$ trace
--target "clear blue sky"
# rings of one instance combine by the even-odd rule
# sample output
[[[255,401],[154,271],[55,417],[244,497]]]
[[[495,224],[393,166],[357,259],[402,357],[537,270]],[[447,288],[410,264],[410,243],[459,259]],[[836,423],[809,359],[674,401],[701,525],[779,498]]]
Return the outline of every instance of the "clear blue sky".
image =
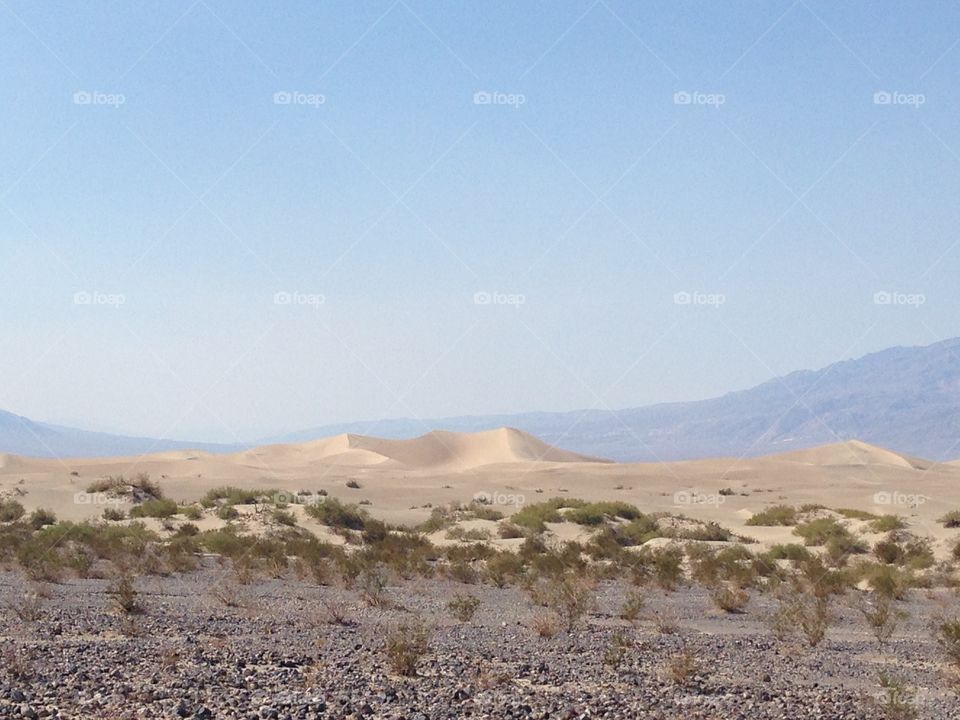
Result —
[[[51,3],[0,0],[0,246],[1,408],[33,417],[134,434],[232,442],[332,422],[377,418],[628,406],[709,396],[895,344],[925,344],[960,334],[956,285],[960,263],[960,7],[954,2],[631,2],[626,0],[456,3],[424,0],[266,3],[176,0]]]

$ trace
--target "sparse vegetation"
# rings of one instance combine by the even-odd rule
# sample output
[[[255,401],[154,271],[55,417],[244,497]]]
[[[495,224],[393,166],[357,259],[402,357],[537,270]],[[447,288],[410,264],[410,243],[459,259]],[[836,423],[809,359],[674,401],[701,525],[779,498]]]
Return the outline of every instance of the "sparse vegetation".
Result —
[[[420,660],[429,651],[430,628],[423,622],[419,620],[414,620],[393,625],[385,634],[384,649],[388,663],[392,671],[399,675],[406,676],[414,676]]]
[[[473,596],[459,595],[452,600],[448,602],[447,606],[453,616],[462,622],[469,622],[474,616],[480,605],[480,599]]]
[[[790,506],[784,505],[777,505],[757,513],[747,520],[745,524],[749,526],[791,526],[796,525],[798,520],[796,509]]]

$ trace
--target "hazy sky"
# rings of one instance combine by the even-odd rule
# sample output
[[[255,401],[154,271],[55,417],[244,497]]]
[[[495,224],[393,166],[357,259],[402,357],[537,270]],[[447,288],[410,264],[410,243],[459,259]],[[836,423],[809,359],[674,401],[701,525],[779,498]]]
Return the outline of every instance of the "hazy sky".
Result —
[[[267,3],[177,0],[49,3],[0,0],[0,268],[0,407],[32,417],[134,434],[212,441],[244,440],[325,423],[373,418],[628,406],[709,396],[895,344],[925,344],[960,334],[957,279],[960,268],[960,7],[954,2],[637,2],[633,0],[434,2],[424,0]]]

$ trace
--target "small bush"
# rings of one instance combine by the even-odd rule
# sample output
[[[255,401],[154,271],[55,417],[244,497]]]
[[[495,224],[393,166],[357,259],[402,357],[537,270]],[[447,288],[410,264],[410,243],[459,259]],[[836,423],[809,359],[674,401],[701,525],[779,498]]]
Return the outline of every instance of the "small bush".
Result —
[[[940,518],[939,522],[943,524],[947,528],[956,528],[960,527],[960,511],[951,511]]]
[[[462,622],[469,622],[474,616],[480,605],[480,599],[473,596],[459,595],[452,600],[448,602],[447,606],[450,611],[456,618]]]
[[[293,527],[297,525],[296,517],[293,513],[285,510],[275,509],[271,514],[271,522],[284,526]]]
[[[745,522],[747,526],[789,526],[796,525],[797,521],[797,512],[795,508],[785,505],[776,505],[755,514]]]
[[[564,514],[564,518],[571,522],[582,525],[598,525],[607,520],[619,518],[626,520],[633,520],[641,516],[640,511],[633,505],[618,501],[600,502],[588,503],[570,510]]]
[[[369,519],[368,514],[355,505],[345,504],[334,498],[327,498],[324,502],[306,505],[305,512],[322,524],[330,527],[362,531]]]
[[[805,545],[810,546],[824,546],[832,539],[843,541],[850,541],[852,537],[844,525],[833,518],[825,517],[798,524],[794,529],[793,533],[804,539]]]
[[[107,590],[107,594],[111,597],[115,608],[120,612],[126,614],[133,614],[141,612],[142,608],[140,606],[133,576],[128,573],[121,573],[110,585]]]
[[[421,621],[412,621],[398,624],[389,629],[386,634],[384,644],[384,649],[388,664],[395,674],[405,676],[415,676],[417,666],[420,660],[429,650],[430,629]]]
[[[168,499],[152,499],[146,501],[141,504],[134,507],[130,510],[130,517],[135,518],[142,518],[146,517],[159,518],[168,518],[176,515],[179,511],[179,507],[175,501]]]
[[[668,676],[673,682],[679,686],[683,686],[689,684],[699,669],[699,664],[693,651],[688,649],[683,649],[671,657],[666,666]]]
[[[893,532],[905,529],[907,526],[904,520],[900,516],[888,514],[873,519],[869,524],[870,531],[874,533],[884,533]]]
[[[102,515],[105,520],[110,521],[121,521],[126,519],[126,514],[122,509],[109,507],[104,510]]]
[[[887,720],[913,720],[919,716],[916,703],[916,690],[908,687],[902,681],[882,672],[879,676],[881,691],[875,702],[883,717]]]
[[[904,615],[895,609],[893,599],[887,595],[879,594],[871,601],[861,598],[856,606],[858,610],[864,618],[882,650],[884,643],[891,638],[896,629],[899,619]]]
[[[53,511],[41,508],[33,511],[28,519],[28,523],[33,530],[38,530],[46,526],[53,525],[58,521]]]
[[[232,505],[221,505],[216,512],[216,516],[220,519],[226,521],[234,520],[240,517],[239,511]]]
[[[620,618],[626,620],[632,624],[634,624],[639,620],[645,605],[645,599],[643,595],[635,591],[631,591],[627,596],[624,603],[619,612]]]
[[[7,500],[5,501],[0,501],[0,522],[15,522],[21,518],[25,513],[24,507],[18,502],[14,500]]]
[[[354,489],[360,489],[361,487],[360,483],[353,479],[346,481],[345,485],[347,488]]]
[[[749,595],[742,589],[733,587],[723,586],[713,591],[711,598],[715,606],[726,613],[733,614],[738,614],[743,612],[749,600]]]
[[[203,511],[201,507],[197,505],[188,505],[182,508],[182,513],[187,520],[196,521],[203,519]]]
[[[530,626],[536,635],[543,638],[551,638],[555,636],[560,632],[561,626],[560,618],[555,613],[548,611],[538,611],[531,617]]]

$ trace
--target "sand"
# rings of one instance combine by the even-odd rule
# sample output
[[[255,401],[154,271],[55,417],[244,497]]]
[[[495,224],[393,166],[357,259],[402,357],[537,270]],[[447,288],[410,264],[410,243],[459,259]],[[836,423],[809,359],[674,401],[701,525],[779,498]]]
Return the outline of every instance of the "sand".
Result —
[[[648,512],[670,512],[716,523],[766,544],[796,541],[791,528],[748,527],[745,523],[752,514],[770,505],[816,503],[835,509],[847,508],[902,515],[914,533],[934,537],[937,554],[945,557],[960,534],[936,522],[944,513],[960,508],[960,464],[934,463],[856,441],[841,443],[775,456],[747,459],[724,458],[672,463],[613,463],[555,448],[519,430],[504,428],[476,433],[435,432],[410,440],[391,440],[347,434],[300,444],[266,446],[228,456],[187,451],[137,457],[55,460],[0,455],[0,496],[14,496],[29,510],[44,506],[66,520],[100,517],[104,498],[84,493],[92,481],[109,475],[147,473],[161,485],[166,495],[179,501],[195,501],[213,487],[225,485],[272,490],[326,490],[330,495],[351,502],[363,501],[368,512],[389,522],[412,525],[428,518],[432,507],[452,502],[467,502],[480,493],[507,515],[522,506],[556,496],[628,501]],[[568,526],[557,532],[576,538],[577,528]],[[345,486],[350,479],[360,484],[357,490]]]

